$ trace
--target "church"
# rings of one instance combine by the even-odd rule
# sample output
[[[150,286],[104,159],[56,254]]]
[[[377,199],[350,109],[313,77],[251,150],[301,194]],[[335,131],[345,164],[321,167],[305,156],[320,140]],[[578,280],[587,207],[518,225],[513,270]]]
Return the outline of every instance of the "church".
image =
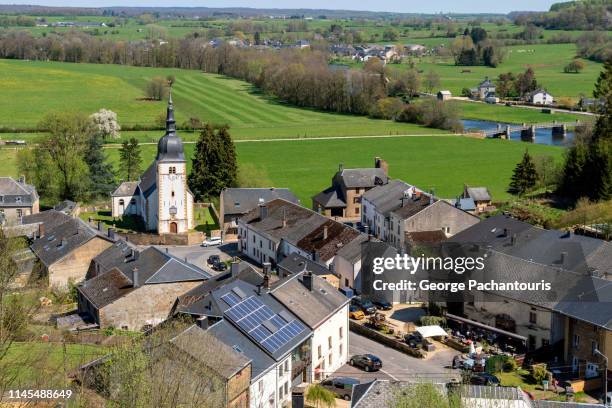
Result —
[[[143,219],[146,231],[154,231],[160,234],[168,234],[185,233],[194,228],[194,197],[187,185],[186,163],[182,140],[177,134],[171,92],[168,102],[165,134],[158,142],[156,159],[150,165],[137,182],[124,182],[111,194],[112,200],[112,217],[119,218],[126,216],[139,216]]]

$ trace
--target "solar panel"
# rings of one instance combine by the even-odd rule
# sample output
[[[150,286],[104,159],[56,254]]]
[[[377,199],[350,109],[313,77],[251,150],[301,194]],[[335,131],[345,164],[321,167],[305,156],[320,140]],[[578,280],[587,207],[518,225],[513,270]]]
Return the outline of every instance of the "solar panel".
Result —
[[[284,311],[277,314],[259,300],[255,295],[241,301],[235,293],[229,292],[221,297],[231,307],[225,312],[226,316],[252,337],[263,347],[273,354],[305,330],[305,326],[290,315]]]

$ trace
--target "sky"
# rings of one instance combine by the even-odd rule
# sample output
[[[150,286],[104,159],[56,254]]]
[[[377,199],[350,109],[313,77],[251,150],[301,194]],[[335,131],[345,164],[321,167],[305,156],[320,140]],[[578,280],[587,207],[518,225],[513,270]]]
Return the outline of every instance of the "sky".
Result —
[[[439,0],[363,0],[359,1],[351,0],[213,0],[209,1],[187,0],[38,0],[31,1],[25,0],[0,0],[0,4],[33,4],[51,6],[71,6],[94,7],[123,6],[152,6],[161,7],[176,6],[227,7],[278,8],[335,9],[381,11],[413,13],[478,13],[506,13],[512,11],[541,11],[548,10],[550,5],[561,0]]]

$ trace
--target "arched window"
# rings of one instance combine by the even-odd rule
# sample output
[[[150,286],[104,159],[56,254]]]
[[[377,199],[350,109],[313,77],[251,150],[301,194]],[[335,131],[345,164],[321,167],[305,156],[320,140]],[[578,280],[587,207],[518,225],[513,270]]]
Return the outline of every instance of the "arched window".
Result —
[[[119,205],[122,206],[126,205],[125,204],[124,199],[120,199],[119,201]]]

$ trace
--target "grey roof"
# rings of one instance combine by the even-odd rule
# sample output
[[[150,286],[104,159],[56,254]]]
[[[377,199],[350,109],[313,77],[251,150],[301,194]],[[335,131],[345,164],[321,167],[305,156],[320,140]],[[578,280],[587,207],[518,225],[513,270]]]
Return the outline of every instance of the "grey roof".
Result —
[[[373,187],[380,184],[384,184],[388,182],[388,178],[383,168],[357,168],[355,169],[344,169],[338,172],[335,177],[339,178],[347,188],[364,188]]]
[[[137,289],[133,285],[132,281],[125,276],[119,269],[114,268],[109,271],[86,281],[83,285],[79,286],[78,289],[96,308],[100,309],[120,298]]]
[[[77,206],[77,203],[73,201],[69,200],[65,200],[55,205],[53,209],[69,215],[72,213]]]
[[[489,201],[491,200],[491,196],[487,188],[485,187],[467,187],[467,196],[471,198],[475,201]]]
[[[259,377],[267,372],[276,365],[276,361],[267,354],[239,330],[229,322],[225,320],[221,320],[210,327],[207,332],[234,350],[242,355],[247,359],[251,361],[251,382],[256,381]],[[207,343],[203,343],[204,348]]]
[[[362,243],[367,242],[369,238],[364,234],[360,234],[357,238],[353,240],[344,246],[338,251],[337,255],[354,264],[361,259],[362,251]]]
[[[408,219],[417,214],[432,204],[431,202],[437,202],[437,199],[431,199],[431,196],[424,193],[422,193],[413,198],[408,198],[403,200],[399,207],[391,212],[401,219],[404,220]]]
[[[445,200],[455,207],[460,209],[464,211],[472,211],[476,210],[476,205],[473,198],[470,197],[466,198],[459,197],[458,199],[451,199]]]
[[[196,325],[193,325],[184,331],[171,340],[171,343],[180,350],[199,362],[216,372],[225,379],[230,379],[238,372],[249,365],[252,360],[245,354],[238,351],[224,341],[227,338],[220,338],[215,334],[222,333],[222,331],[211,327],[209,330],[204,330]]]
[[[332,186],[312,197],[312,200],[326,208],[345,208],[346,204],[342,195],[337,186]]]
[[[221,193],[223,204],[224,215],[242,215],[255,208],[260,204],[264,203],[277,198],[281,198],[299,205],[299,200],[288,188],[224,188]]]
[[[96,236],[110,241],[106,236],[96,233],[98,232],[79,219],[71,219],[53,228],[45,229],[45,234],[40,238],[33,241],[31,248],[44,265],[48,267],[57,261],[61,259]]]
[[[486,76],[485,80],[480,83],[478,87],[480,88],[483,87],[487,87],[487,88],[491,87],[495,87],[495,84],[487,77]]]
[[[42,223],[46,231],[48,231],[68,221],[74,219],[68,215],[63,212],[52,209],[22,217],[22,224],[33,224]]]
[[[157,159],[151,163],[151,165],[147,169],[142,175],[139,183],[139,187],[143,194],[148,197],[151,193],[155,190],[157,181]]]
[[[0,208],[31,206],[38,199],[38,195],[34,186],[15,180],[11,177],[0,177]]]
[[[181,138],[176,133],[176,126],[174,116],[174,109],[172,99],[171,90],[168,102],[166,124],[166,134],[159,140],[156,161],[179,162],[184,162],[185,160],[183,145]]]
[[[111,195],[111,196],[115,197],[120,196],[134,196],[136,193],[139,186],[139,182],[129,181],[127,181],[120,184]]]
[[[411,194],[412,190],[419,191],[413,186],[398,179],[388,181],[388,184],[377,186],[364,193],[363,198],[374,205],[378,212],[386,216],[392,211],[400,207],[402,203],[402,198],[406,195]]]
[[[300,272],[285,279],[271,289],[270,293],[280,302],[309,326],[313,330],[322,324],[332,315],[338,311],[351,300],[324,279],[316,275],[311,275],[312,281],[312,290],[308,288],[304,282],[304,276],[306,272]]]
[[[290,316],[300,320],[269,293],[264,288],[258,293],[257,287],[241,280],[236,280],[214,290],[211,295],[217,303],[217,305],[222,311],[224,315],[230,307],[221,298],[222,296],[237,288],[244,293],[247,297],[252,296],[257,296],[257,299],[270,308],[275,313],[280,313],[282,310]],[[269,352],[263,349],[269,355],[277,361],[281,360],[288,353],[308,338],[313,333],[307,328],[302,332],[294,337],[274,352]],[[250,336],[239,328],[238,328],[245,336]]]
[[[565,402],[558,401],[533,400],[532,404],[534,408],[605,408],[604,404],[590,403]]]
[[[305,271],[309,271],[316,275],[328,275],[332,272],[325,266],[319,263],[306,258],[296,253],[293,253],[284,258],[278,265],[278,268],[282,269],[293,275]]]

